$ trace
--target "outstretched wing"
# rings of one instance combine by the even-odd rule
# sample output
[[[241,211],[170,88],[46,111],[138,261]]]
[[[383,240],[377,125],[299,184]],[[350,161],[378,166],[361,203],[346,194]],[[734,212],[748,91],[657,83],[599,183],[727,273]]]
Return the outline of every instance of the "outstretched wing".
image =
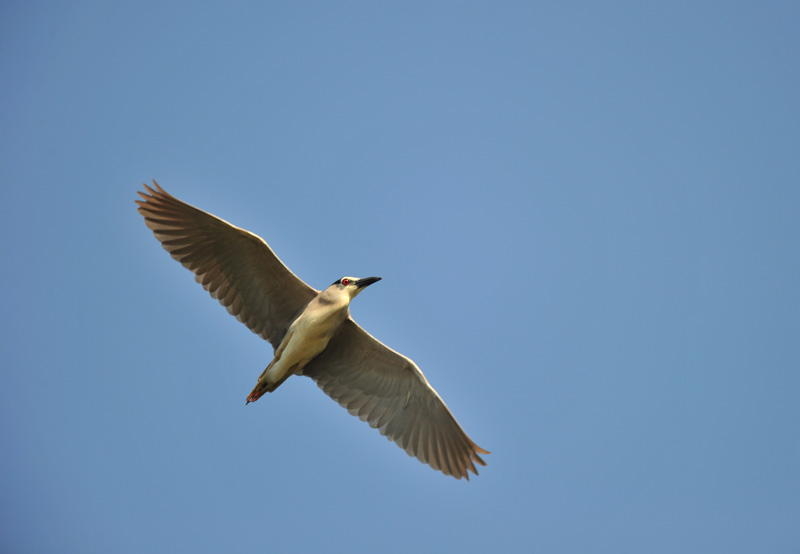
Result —
[[[138,192],[143,199],[136,201],[146,224],[173,258],[195,274],[195,279],[233,315],[253,331],[277,348],[295,316],[317,293],[287,268],[260,237],[181,201],[166,192],[154,181],[155,190],[144,184],[146,192]]]
[[[455,478],[469,478],[468,470],[477,474],[475,464],[486,465],[479,455],[490,453],[479,447],[467,436],[443,401],[413,361],[385,346],[348,318],[330,341],[326,349],[303,368],[303,374],[312,378],[322,390],[342,406],[401,447],[410,455]]]

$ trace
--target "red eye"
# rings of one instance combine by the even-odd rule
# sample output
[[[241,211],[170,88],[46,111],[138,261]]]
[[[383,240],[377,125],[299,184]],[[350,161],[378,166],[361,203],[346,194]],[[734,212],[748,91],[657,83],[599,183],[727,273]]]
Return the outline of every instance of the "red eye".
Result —
[[[349,279],[343,278],[341,282],[343,286],[348,286],[350,283]]]

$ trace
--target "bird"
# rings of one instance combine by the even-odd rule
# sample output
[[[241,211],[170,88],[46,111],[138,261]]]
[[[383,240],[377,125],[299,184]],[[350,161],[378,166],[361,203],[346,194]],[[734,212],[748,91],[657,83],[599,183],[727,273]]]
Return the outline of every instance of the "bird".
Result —
[[[466,434],[442,399],[413,361],[377,340],[354,321],[349,312],[350,302],[368,287],[379,281],[380,277],[341,277],[324,290],[316,290],[297,277],[276,255],[263,238],[171,196],[153,179],[153,187],[144,184],[136,203],[145,223],[169,254],[195,275],[195,279],[237,319],[273,346],[274,357],[261,374],[245,403],[255,402],[265,394],[274,392],[285,380],[294,375],[308,376],[330,397],[418,460],[449,476],[469,479],[469,472],[478,474],[476,465],[488,465],[479,455],[491,453],[480,447]]]

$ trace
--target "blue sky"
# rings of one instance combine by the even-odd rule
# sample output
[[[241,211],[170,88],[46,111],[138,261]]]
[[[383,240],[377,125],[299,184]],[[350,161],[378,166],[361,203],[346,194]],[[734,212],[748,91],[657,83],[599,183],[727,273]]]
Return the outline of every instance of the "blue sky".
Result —
[[[0,166],[3,176],[0,239],[4,269],[0,398],[0,548],[3,552],[410,552],[798,552],[800,512],[800,247],[800,9],[796,2],[293,2],[76,2],[5,3],[0,10]],[[136,189],[154,177],[172,194],[262,236],[302,279],[319,289],[345,274],[384,277],[353,303],[352,314],[369,332],[416,361],[476,442],[491,451],[486,468],[468,483],[446,477],[417,462],[331,401],[307,378],[294,378],[253,406],[243,402],[272,354],[271,347],[227,314],[160,247],[135,210]]]

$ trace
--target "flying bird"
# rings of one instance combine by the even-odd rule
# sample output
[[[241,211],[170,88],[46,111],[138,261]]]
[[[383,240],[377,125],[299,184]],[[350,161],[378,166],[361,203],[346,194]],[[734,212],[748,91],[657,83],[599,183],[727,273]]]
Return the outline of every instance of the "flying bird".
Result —
[[[349,312],[350,301],[381,277],[341,277],[322,292],[310,287],[287,268],[260,237],[181,201],[164,191],[154,180],[154,188],[144,185],[146,192],[139,191],[138,210],[163,247],[172,257],[194,273],[196,280],[235,317],[274,347],[274,358],[262,373],[247,400],[248,404],[275,390],[291,375],[308,375],[331,398],[416,458],[447,475],[469,479],[469,470],[477,475],[475,464],[486,465],[479,455],[490,453],[476,445],[462,429],[444,402],[412,360],[387,347],[355,323]]]

